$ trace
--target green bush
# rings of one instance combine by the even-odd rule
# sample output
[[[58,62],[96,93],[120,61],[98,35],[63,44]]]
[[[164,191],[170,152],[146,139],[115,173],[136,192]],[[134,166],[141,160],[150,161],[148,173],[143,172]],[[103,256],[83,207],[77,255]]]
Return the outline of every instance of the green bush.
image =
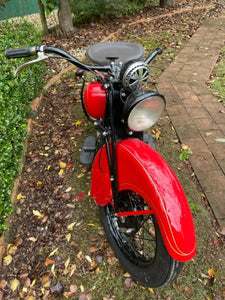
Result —
[[[112,0],[85,0],[87,1],[79,0],[70,0],[72,13],[74,14],[74,23],[79,24],[84,23],[90,21],[94,21],[99,18],[116,17],[120,17],[139,10],[143,9],[145,5],[154,2],[153,0]]]
[[[19,23],[5,22],[1,22],[0,25],[0,109],[0,236],[6,228],[5,220],[12,211],[12,205],[10,197],[14,182],[14,178],[18,173],[27,130],[27,118],[29,111],[29,103],[39,92],[42,85],[42,79],[45,69],[44,64],[38,64],[24,70],[20,73],[19,77],[15,78],[13,71],[17,66],[25,62],[28,59],[15,59],[7,60],[4,55],[4,50],[9,48],[29,46],[41,43],[41,33],[36,30],[32,25],[26,22]]]

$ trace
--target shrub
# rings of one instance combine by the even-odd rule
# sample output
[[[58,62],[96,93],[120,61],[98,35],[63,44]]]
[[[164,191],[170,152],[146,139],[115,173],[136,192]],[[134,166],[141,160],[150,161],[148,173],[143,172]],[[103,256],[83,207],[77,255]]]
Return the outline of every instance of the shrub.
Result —
[[[11,193],[13,186],[15,177],[19,171],[22,153],[27,132],[27,118],[29,111],[29,101],[33,99],[39,92],[42,85],[42,77],[45,69],[43,64],[37,64],[21,72],[18,78],[15,78],[13,71],[17,66],[25,62],[28,59],[6,60],[3,50],[9,48],[30,46],[31,45],[40,44],[41,40],[41,33],[36,30],[32,25],[26,22],[19,23],[5,22],[1,22],[0,25],[0,82],[0,236],[6,228],[5,221],[8,215],[12,212]]]
[[[87,1],[79,0],[70,0],[71,5],[71,9],[74,15],[74,23],[79,24],[90,21],[94,21],[99,18],[106,18],[111,16],[114,17],[120,17],[139,10],[143,9],[146,3],[148,4],[154,2],[153,0],[112,0],[85,0]]]

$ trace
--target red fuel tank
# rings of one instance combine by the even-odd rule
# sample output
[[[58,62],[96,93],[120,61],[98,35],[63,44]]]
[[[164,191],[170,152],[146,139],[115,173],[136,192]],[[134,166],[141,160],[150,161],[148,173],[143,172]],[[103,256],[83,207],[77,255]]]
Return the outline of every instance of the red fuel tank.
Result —
[[[84,94],[84,104],[87,112],[92,118],[99,119],[104,117],[105,108],[106,104],[106,93],[104,88],[100,82],[96,81],[92,82],[90,82],[85,89]]]

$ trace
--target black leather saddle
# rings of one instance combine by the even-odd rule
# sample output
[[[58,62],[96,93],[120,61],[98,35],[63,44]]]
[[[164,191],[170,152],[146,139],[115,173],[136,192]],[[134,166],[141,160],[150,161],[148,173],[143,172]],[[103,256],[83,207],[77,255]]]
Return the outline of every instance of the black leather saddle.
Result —
[[[109,65],[110,61],[115,61],[115,63],[119,63],[120,62],[125,63],[130,60],[132,59],[141,60],[144,56],[144,48],[140,45],[136,43],[122,42],[101,42],[103,43],[99,43],[91,45],[87,50],[86,55],[88,59],[89,59],[97,65]]]

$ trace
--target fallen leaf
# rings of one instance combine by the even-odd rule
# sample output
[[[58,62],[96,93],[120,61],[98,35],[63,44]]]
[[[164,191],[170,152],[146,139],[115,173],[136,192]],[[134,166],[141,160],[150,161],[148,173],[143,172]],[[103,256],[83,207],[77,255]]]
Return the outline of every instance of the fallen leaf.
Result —
[[[72,223],[67,226],[67,230],[68,230],[72,231],[74,226],[76,223],[77,222],[74,222]]]
[[[47,153],[39,152],[39,155],[42,156],[48,157],[50,155]]]
[[[23,285],[25,288],[29,288],[31,283],[31,281],[29,277],[26,277],[23,281]]]
[[[66,168],[71,168],[73,165],[72,161],[71,163],[70,161],[68,164],[67,162]]]
[[[58,250],[58,248],[57,248],[51,252],[48,257],[50,257],[54,255]]]
[[[21,292],[19,292],[20,298],[23,298],[21,299],[25,298],[25,293],[27,293],[27,288],[23,288],[23,291]]]
[[[66,238],[68,242],[70,241],[71,237],[71,233],[70,233],[66,235]]]
[[[215,275],[215,270],[212,268],[208,270],[208,273],[210,277],[216,276]]]
[[[126,290],[130,290],[134,288],[135,284],[135,283],[132,278],[126,278],[124,282],[124,287]]]
[[[90,253],[94,253],[98,251],[99,249],[99,247],[94,246],[90,246],[92,247],[89,247],[89,251]]]
[[[182,144],[181,146],[183,150],[188,150],[189,148],[189,146],[185,144]]]
[[[4,263],[3,261],[4,266],[8,266],[12,261],[12,256],[10,255],[8,255],[4,257]]]
[[[7,285],[7,281],[5,280],[0,280],[0,289],[4,289],[6,286]]]
[[[209,279],[210,277],[210,276],[203,273],[201,273],[201,277],[204,278]]]
[[[70,292],[71,292],[75,293],[78,289],[77,285],[73,284],[71,285],[70,286]]]
[[[53,88],[49,91],[53,94],[56,94],[57,92],[56,88]]]
[[[216,138],[215,141],[225,143],[225,138]]]
[[[36,281],[36,279],[34,279],[31,284],[31,288],[32,287],[35,285]]]
[[[17,250],[17,246],[15,245],[10,245],[8,249],[7,248],[7,252],[9,255],[13,255],[12,256],[16,254]]]
[[[79,252],[76,256],[80,261],[81,259],[82,251],[79,251]]]
[[[44,275],[46,276],[43,276],[41,280],[42,286],[44,288],[50,287],[50,280],[48,275]]]
[[[112,266],[116,264],[117,260],[117,258],[115,257],[109,257],[107,260],[108,264]]]
[[[13,292],[17,289],[20,283],[18,279],[15,278],[15,279],[10,282],[10,287]]]
[[[36,184],[38,186],[40,186],[44,183],[42,181],[38,181]]]
[[[178,139],[174,139],[176,140],[172,140],[172,142],[177,144],[179,141]]]
[[[70,291],[68,293],[67,291],[62,294],[68,299],[69,298],[70,298],[74,297],[75,293]]]
[[[31,241],[34,242],[38,240],[34,237],[31,237],[27,239]]]
[[[42,221],[41,219],[42,224],[46,222],[48,220],[48,216],[45,215],[42,219]]]
[[[47,257],[44,264],[46,265],[46,266],[55,264],[55,261],[48,258]]]
[[[65,167],[66,169],[67,164],[61,161],[59,161],[60,168],[64,169]]]
[[[81,194],[76,195],[76,200],[79,200],[84,198],[85,197],[85,193],[79,193]]]
[[[74,273],[76,269],[76,265],[74,263],[70,268],[70,275],[69,278],[70,276],[71,278]]]
[[[21,245],[22,245],[23,241],[24,240],[20,237],[17,237],[15,243],[15,244],[17,247]]]
[[[17,200],[25,199],[26,197],[27,196],[23,196],[20,192],[17,196]]]
[[[77,121],[75,124],[76,126],[80,126],[82,122],[81,121]]]
[[[212,135],[214,133],[210,132],[206,132],[205,135],[208,136]]]
[[[40,219],[44,217],[45,216],[42,212],[41,214],[38,210],[33,210],[33,214]]]
[[[52,273],[54,277],[56,277],[55,268],[55,264],[53,264],[51,268],[51,273]]]
[[[148,289],[151,293],[155,293],[154,292],[153,288],[148,288]]]
[[[86,255],[85,258],[89,263],[92,263],[92,260],[90,256]]]
[[[222,295],[224,298],[225,300],[225,288],[224,286],[222,293]]]
[[[72,203],[68,203],[66,206],[69,208],[75,208],[75,205]]]
[[[35,300],[35,297],[31,295],[31,296],[26,297],[26,300]]]
[[[65,265],[65,269],[68,269],[68,267],[70,263],[70,257],[66,260]]]
[[[62,176],[64,172],[63,168],[62,170],[61,168],[58,174],[60,175],[58,176]]]
[[[84,176],[83,172],[82,174],[81,172],[77,177],[78,179]]]

